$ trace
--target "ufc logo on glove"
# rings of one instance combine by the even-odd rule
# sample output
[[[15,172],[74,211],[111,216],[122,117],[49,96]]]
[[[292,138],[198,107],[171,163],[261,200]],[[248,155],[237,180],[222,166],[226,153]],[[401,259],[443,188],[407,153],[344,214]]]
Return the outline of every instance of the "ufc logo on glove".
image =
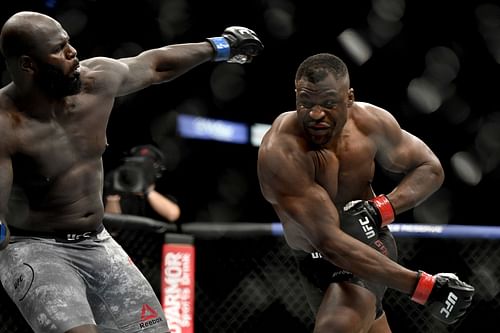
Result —
[[[362,219],[358,219],[359,224],[360,222],[361,227],[367,238],[368,239],[372,238],[376,236],[375,231],[374,231],[372,226],[370,226],[370,220],[366,216]]]
[[[445,306],[440,309],[440,313],[445,315],[445,318],[448,318],[456,303],[458,299],[458,297],[452,292],[450,292],[445,302]]]

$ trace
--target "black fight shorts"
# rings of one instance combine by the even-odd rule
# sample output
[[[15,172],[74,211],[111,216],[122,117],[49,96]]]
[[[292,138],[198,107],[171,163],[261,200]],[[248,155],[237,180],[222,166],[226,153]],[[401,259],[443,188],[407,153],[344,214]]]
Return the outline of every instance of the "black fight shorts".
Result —
[[[371,291],[376,297],[376,318],[378,318],[383,314],[382,301],[384,294],[386,290],[386,286],[374,283],[360,278],[336,266],[321,256],[319,252],[308,253],[301,251],[293,251],[298,264],[299,269],[309,304],[315,314],[322,300],[323,296],[330,284],[342,282],[349,282],[358,285]],[[393,260],[397,261],[397,247],[393,236],[386,226],[379,231],[379,239],[375,248]]]

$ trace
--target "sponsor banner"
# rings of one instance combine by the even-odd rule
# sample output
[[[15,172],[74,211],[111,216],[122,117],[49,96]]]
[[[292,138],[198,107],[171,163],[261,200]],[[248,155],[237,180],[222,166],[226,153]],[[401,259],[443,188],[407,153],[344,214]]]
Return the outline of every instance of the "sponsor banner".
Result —
[[[167,243],[163,245],[161,279],[161,302],[171,333],[194,333],[194,312],[195,290],[195,248],[193,244],[177,244]]]

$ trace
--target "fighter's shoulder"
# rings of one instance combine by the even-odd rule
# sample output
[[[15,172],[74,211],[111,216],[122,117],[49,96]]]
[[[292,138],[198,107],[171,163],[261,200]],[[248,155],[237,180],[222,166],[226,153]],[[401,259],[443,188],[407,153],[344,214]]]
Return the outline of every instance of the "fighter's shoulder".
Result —
[[[10,115],[14,112],[18,112],[17,108],[15,105],[7,92],[8,87],[6,85],[4,88],[0,89],[0,120],[3,124],[7,119],[11,118]]]
[[[80,76],[84,85],[88,90],[101,89],[105,87],[111,88],[116,85],[112,83],[114,82],[117,84],[121,81],[122,77],[128,72],[128,68],[124,63],[112,58],[102,57],[94,57],[81,61],[80,65],[81,69]]]
[[[6,144],[11,142],[14,137],[14,130],[17,126],[15,125],[18,124],[22,121],[23,115],[19,112],[10,99],[4,92],[4,89],[0,89],[0,131],[2,139],[0,140],[2,144]]]
[[[107,57],[92,57],[94,58],[89,58],[81,61],[80,65],[85,69],[89,71],[93,71],[114,70],[118,69],[126,70],[126,64],[116,59],[111,58]]]
[[[353,119],[357,127],[367,129],[365,130],[375,129],[387,126],[397,126],[397,122],[394,116],[387,110],[379,106],[370,103],[364,102],[356,102],[352,105],[350,113],[351,119]]]
[[[259,160],[263,160],[269,162],[280,162],[290,161],[290,159],[296,159],[300,156],[306,157],[305,150],[304,140],[301,136],[299,127],[295,113],[295,111],[281,113],[274,121],[271,127],[265,135],[261,143],[259,150]]]
[[[368,118],[371,117],[377,118],[390,116],[391,115],[389,111],[379,106],[366,102],[361,102],[357,101],[355,103],[354,101],[352,108],[354,117],[355,116]]]
[[[266,140],[281,141],[287,141],[292,139],[296,132],[297,120],[295,113],[295,111],[288,111],[282,113],[276,117],[271,126],[265,138]]]

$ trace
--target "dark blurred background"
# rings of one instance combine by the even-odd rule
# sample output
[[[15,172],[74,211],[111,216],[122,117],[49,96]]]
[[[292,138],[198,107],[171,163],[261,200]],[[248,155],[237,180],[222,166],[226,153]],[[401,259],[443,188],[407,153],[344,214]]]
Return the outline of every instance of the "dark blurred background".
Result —
[[[256,1],[122,0],[68,0],[10,1],[0,2],[0,19],[2,23],[17,10],[36,10],[57,18],[69,33],[81,59],[97,56],[122,57],[135,55],[143,50],[168,44],[201,41],[208,37],[219,36],[228,25],[241,25],[254,29],[265,45],[265,52],[249,64],[206,63],[172,82],[152,87],[129,96],[117,99],[108,129],[109,146],[104,156],[105,171],[117,167],[125,153],[133,146],[150,143],[158,145],[167,156],[167,171],[156,187],[176,197],[182,209],[181,222],[273,222],[277,219],[269,204],[263,200],[256,175],[257,146],[248,143],[242,144],[184,138],[179,134],[176,122],[179,113],[244,123],[250,126],[257,123],[269,125],[279,113],[294,109],[294,76],[296,68],[305,57],[320,52],[330,52],[341,56],[350,67],[351,81],[357,100],[369,102],[387,109],[399,120],[402,127],[423,139],[436,153],[443,163],[447,176],[444,186],[424,204],[400,218],[400,222],[500,225],[495,209],[498,197],[495,190],[500,181],[500,113],[497,104],[500,73],[500,5],[492,1],[406,1],[402,0],[344,1],[314,1],[260,0]],[[376,192],[390,191],[395,178],[378,170],[379,179],[374,183]],[[3,86],[9,81],[2,62],[0,69]]]

